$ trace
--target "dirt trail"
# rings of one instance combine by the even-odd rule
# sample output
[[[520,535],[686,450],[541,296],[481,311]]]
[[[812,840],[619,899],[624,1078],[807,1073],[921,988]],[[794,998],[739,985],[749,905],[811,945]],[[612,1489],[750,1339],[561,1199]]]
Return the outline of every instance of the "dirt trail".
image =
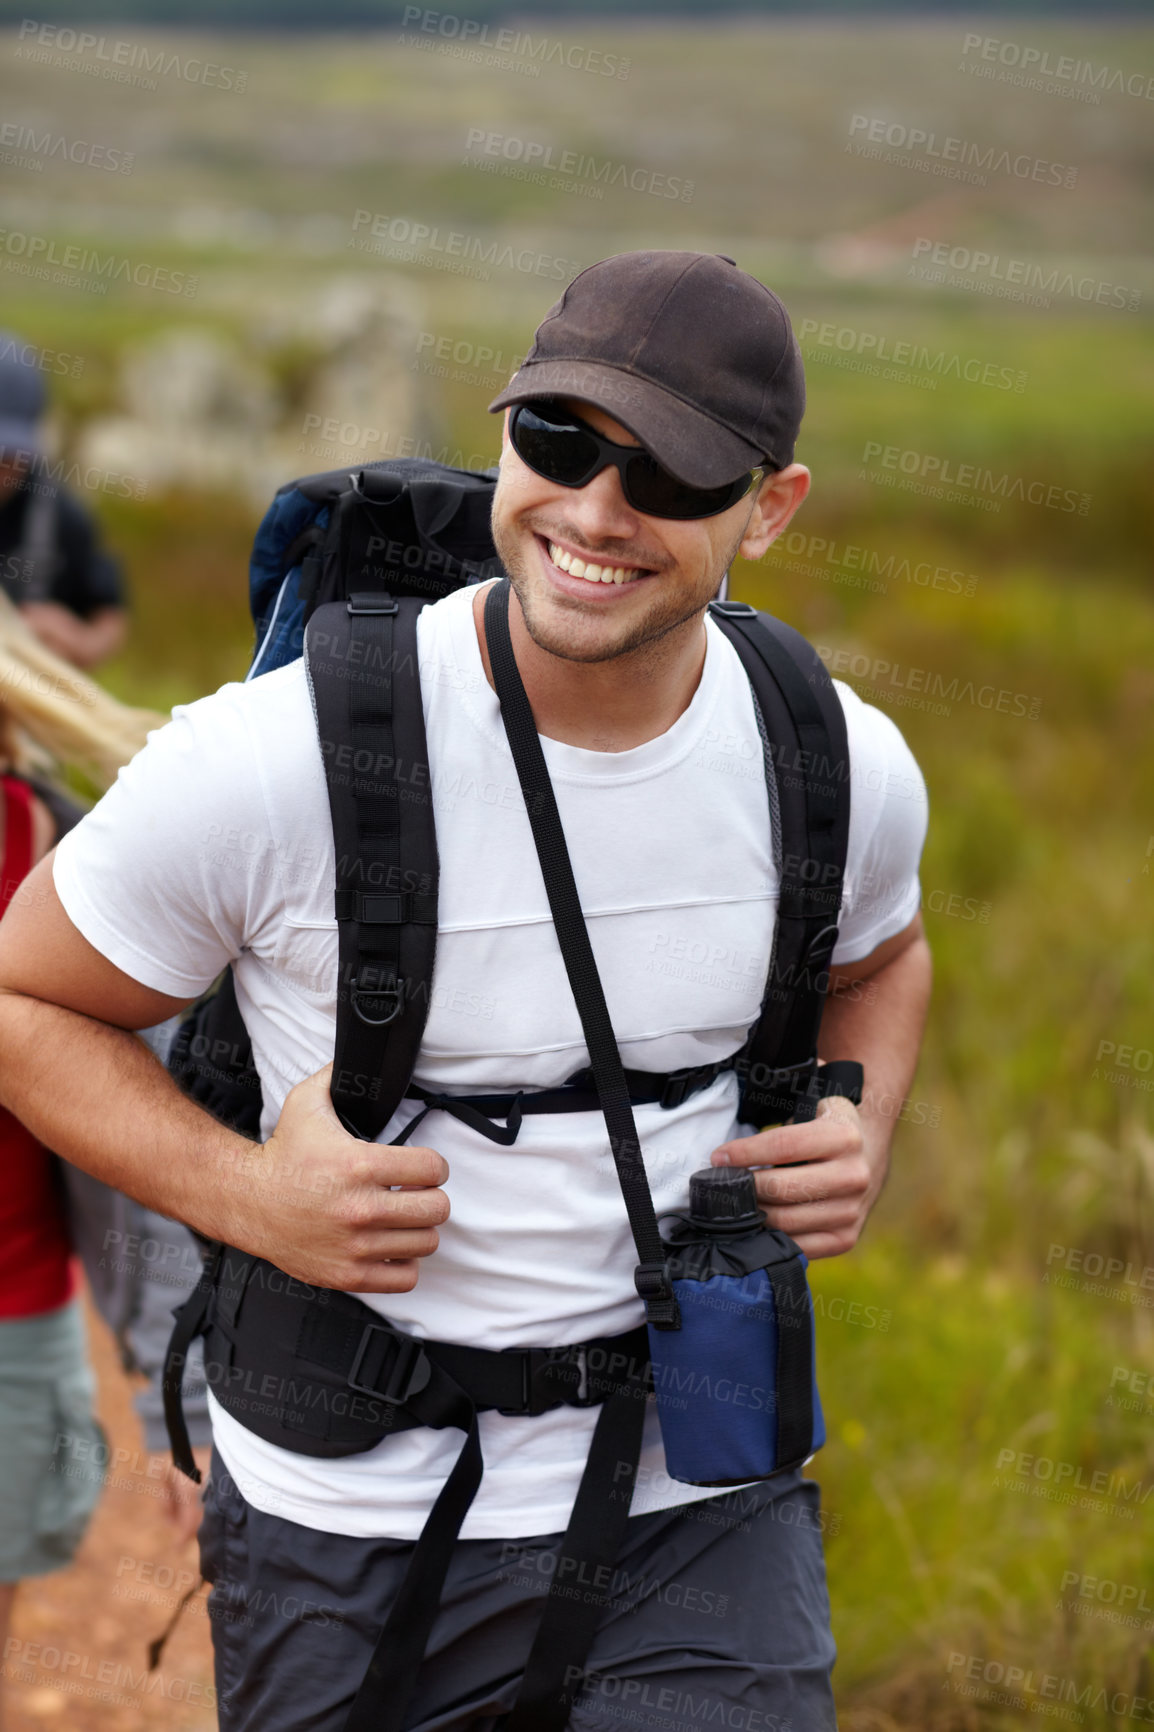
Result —
[[[177,1544],[163,1512],[160,1458],[146,1456],[132,1402],[133,1384],[122,1371],[109,1331],[88,1307],[89,1340],[99,1382],[98,1412],[113,1453],[102,1498],[75,1561],[68,1569],[26,1582],[17,1596],[9,1648],[4,1670],[8,1732],[153,1732],[216,1732],[206,1586],[187,1605],[168,1643],[160,1669],[147,1673],[147,1646],[164,1628],[185,1588],[199,1578],[196,1541]]]

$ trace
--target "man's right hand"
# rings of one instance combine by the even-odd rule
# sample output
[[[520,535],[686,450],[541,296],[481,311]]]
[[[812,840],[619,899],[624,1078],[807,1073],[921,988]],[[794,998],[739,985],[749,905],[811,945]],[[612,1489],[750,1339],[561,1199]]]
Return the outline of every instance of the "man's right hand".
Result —
[[[332,1105],[329,1090],[332,1064],[290,1090],[276,1127],[266,1143],[246,1145],[234,1174],[221,1167],[220,1184],[228,1186],[232,1201],[222,1201],[229,1229],[224,1236],[239,1248],[264,1257],[289,1274],[311,1285],[355,1292],[405,1292],[416,1287],[420,1259],[431,1254],[438,1245],[437,1227],[450,1216],[449,1199],[441,1188],[450,1171],[443,1157],[428,1147],[397,1147],[363,1141],[345,1131]]]

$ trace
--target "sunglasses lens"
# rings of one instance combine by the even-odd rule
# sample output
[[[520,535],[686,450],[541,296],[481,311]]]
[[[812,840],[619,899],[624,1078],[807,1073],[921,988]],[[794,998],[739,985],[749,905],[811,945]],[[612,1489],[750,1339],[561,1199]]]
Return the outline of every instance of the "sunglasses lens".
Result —
[[[681,482],[647,455],[631,458],[626,467],[626,491],[635,508],[649,515],[684,520],[699,518],[718,513],[735,501],[735,482],[707,489],[693,487]]]
[[[606,450],[621,451],[567,415],[564,409],[544,401],[519,405],[511,418],[510,434],[513,447],[524,462],[539,475],[560,485],[579,488],[587,484],[605,463],[615,459],[604,454]],[[681,482],[644,451],[621,460],[622,481],[626,498],[635,509],[648,515],[670,519],[689,520],[715,515],[735,504],[748,490],[750,475],[716,488],[696,488]]]
[[[512,443],[519,456],[540,475],[561,485],[578,485],[590,477],[599,456],[597,444],[587,433],[560,414],[554,419],[540,409],[521,406],[514,417],[511,430]]]

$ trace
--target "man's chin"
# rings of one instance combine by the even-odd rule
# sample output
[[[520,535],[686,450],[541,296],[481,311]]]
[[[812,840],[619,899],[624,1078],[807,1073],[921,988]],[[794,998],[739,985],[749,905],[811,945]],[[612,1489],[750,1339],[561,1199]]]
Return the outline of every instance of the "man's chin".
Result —
[[[578,601],[549,590],[543,580],[533,583],[510,575],[510,581],[518,599],[527,632],[538,648],[560,659],[577,663],[594,663],[614,659],[636,645],[626,641],[631,636],[623,621],[615,627],[602,618],[591,617]]]

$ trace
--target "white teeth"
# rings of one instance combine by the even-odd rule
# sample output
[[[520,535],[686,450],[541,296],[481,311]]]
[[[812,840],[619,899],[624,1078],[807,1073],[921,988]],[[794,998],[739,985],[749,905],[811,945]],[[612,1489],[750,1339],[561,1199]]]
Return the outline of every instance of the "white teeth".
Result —
[[[550,559],[558,568],[578,577],[583,577],[588,581],[621,584],[641,574],[630,568],[601,566],[592,562],[587,562],[575,555],[571,555],[556,544],[548,543]]]

